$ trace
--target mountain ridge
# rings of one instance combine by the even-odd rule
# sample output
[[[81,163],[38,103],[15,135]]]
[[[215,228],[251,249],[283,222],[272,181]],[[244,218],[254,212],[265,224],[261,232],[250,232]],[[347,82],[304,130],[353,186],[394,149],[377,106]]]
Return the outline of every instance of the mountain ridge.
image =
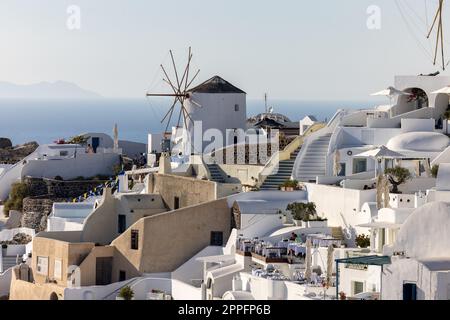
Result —
[[[71,82],[58,80],[59,81],[50,82],[46,81],[30,84],[17,84],[5,81],[0,81],[0,99],[12,99],[10,98],[18,99],[22,98],[29,99],[96,99],[103,98],[101,95],[92,91],[82,88],[76,84]]]

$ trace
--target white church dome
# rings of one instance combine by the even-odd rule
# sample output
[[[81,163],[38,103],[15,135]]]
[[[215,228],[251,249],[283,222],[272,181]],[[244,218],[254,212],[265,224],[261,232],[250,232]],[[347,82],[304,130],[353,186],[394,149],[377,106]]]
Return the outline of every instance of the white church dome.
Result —
[[[390,139],[387,144],[387,148],[394,151],[408,151],[431,152],[438,152],[442,151],[448,147],[450,140],[447,136],[440,133],[434,132],[407,132],[409,133],[404,133]]]

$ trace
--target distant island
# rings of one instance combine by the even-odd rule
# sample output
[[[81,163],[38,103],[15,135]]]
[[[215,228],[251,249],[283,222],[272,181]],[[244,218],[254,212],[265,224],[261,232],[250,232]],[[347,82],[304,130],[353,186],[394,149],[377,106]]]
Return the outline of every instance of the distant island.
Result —
[[[102,96],[94,92],[84,89],[73,83],[64,81],[48,82],[43,82],[26,85],[21,85],[8,82],[0,81],[0,99],[78,99],[95,99],[102,98]]]

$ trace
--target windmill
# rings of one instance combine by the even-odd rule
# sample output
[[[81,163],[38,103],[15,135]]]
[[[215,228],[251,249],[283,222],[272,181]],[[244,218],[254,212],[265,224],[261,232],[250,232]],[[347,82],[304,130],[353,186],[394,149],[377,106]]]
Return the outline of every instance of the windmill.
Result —
[[[191,48],[189,46],[188,58],[182,76],[178,71],[172,50],[168,50],[171,58],[173,71],[175,78],[171,78],[165,67],[161,64],[160,66],[164,76],[162,80],[167,84],[172,92],[170,93],[147,93],[146,97],[173,97],[174,101],[161,121],[163,124],[166,120],[165,136],[167,136],[169,127],[174,114],[178,117],[177,124],[177,128],[179,128],[181,120],[183,120],[184,127],[187,129],[188,122],[194,122],[185,106],[185,102],[188,98],[195,106],[201,107],[202,106],[194,101],[189,93],[190,87],[200,72],[198,69],[195,74],[190,79],[190,69],[193,56]],[[179,107],[178,115],[176,115],[177,104]]]
[[[445,70],[446,65],[445,61],[444,46],[443,25],[443,21],[442,16],[444,0],[439,0],[439,5],[434,18],[433,22],[429,31],[427,35],[427,40],[437,25],[437,29],[436,42],[434,53],[434,61],[433,63],[435,66],[437,58],[439,50],[440,45],[441,49],[442,69]]]
[[[433,10],[432,20],[429,20],[428,12],[431,0],[423,0],[424,5],[421,9],[418,3],[412,4],[410,0],[395,0],[396,5],[407,29],[416,42],[418,47],[430,61],[434,65],[439,64],[441,69],[445,70],[450,61],[446,59],[445,50],[445,45],[449,44],[444,37],[444,12],[445,0],[440,0],[436,1],[437,5],[436,11]],[[435,41],[430,38],[435,38]],[[430,75],[436,75],[437,73]]]

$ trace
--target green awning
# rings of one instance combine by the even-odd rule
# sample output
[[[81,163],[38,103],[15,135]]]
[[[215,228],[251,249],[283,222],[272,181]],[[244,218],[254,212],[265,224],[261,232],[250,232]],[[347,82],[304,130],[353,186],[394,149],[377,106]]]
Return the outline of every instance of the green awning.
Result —
[[[347,258],[340,259],[336,259],[336,263],[342,263],[360,265],[374,265],[381,266],[387,264],[391,264],[391,258],[388,256],[368,255],[370,256],[363,256]]]

